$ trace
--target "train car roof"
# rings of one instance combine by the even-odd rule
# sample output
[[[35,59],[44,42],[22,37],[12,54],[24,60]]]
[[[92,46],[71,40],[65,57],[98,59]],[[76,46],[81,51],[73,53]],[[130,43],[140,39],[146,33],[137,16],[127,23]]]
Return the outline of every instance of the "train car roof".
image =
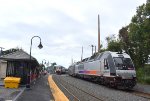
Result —
[[[130,58],[130,56],[126,53],[122,53],[109,51],[105,51],[105,52],[98,53],[98,57],[97,55],[96,59],[102,58],[100,57],[104,55],[102,54],[111,54],[112,57],[121,57]]]
[[[130,57],[127,53],[123,53],[113,52],[109,51],[109,52],[112,56],[113,57],[121,57],[130,58]]]
[[[84,59],[83,58],[82,62],[88,61],[89,59],[89,57]]]

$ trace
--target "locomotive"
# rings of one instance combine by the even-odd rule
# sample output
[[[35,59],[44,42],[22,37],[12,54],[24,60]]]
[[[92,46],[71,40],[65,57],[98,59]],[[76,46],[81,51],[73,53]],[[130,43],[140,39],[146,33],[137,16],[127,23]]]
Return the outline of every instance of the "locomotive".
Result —
[[[66,70],[65,67],[61,66],[55,66],[55,73],[58,74],[65,74]]]
[[[99,83],[113,87],[117,88],[118,87],[122,87],[125,89],[132,89],[136,84],[136,73],[134,65],[131,58],[130,57],[127,53],[122,53],[107,51],[104,52],[95,54],[89,58],[83,59],[82,61],[75,63],[70,66],[69,65],[68,71],[69,75],[76,77],[79,77],[84,79],[88,79],[99,82]]]

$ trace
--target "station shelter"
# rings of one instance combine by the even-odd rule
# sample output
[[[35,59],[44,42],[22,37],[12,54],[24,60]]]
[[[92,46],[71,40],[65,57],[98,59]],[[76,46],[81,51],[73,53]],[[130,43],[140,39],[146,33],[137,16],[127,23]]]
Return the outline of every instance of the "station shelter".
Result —
[[[0,59],[0,60],[7,61],[6,73],[6,77],[20,77],[21,79],[21,84],[23,85],[27,84],[27,80],[29,74],[30,76],[30,82],[31,82],[36,79],[39,75],[41,68],[40,70],[40,66],[38,62],[35,58],[31,56],[31,61],[30,59],[30,55],[26,52],[21,49],[22,50],[19,50],[15,52],[5,55],[1,56]]]

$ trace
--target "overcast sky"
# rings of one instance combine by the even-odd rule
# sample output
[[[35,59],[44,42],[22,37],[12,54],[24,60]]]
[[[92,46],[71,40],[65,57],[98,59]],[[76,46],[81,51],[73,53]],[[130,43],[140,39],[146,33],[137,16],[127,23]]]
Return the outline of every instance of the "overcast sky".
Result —
[[[136,13],[136,8],[146,2],[146,0],[0,0],[0,47],[4,47],[4,50],[17,47],[24,49],[25,51],[29,53],[30,47],[30,41],[33,36],[40,36],[42,40],[43,48],[38,50],[39,39],[34,37],[33,41],[32,50],[32,55],[41,63],[43,59],[49,61],[50,63],[55,62],[59,65],[64,65],[62,66],[68,67],[71,63],[72,57],[74,61],[79,61],[81,58],[81,50],[83,45],[84,51],[83,58],[91,56],[91,49],[90,45],[92,44],[97,46],[97,24],[97,20],[98,14],[100,14],[101,32],[101,42],[105,48],[107,46],[105,38],[106,37],[112,34],[118,34],[119,29],[129,24],[133,15]]]

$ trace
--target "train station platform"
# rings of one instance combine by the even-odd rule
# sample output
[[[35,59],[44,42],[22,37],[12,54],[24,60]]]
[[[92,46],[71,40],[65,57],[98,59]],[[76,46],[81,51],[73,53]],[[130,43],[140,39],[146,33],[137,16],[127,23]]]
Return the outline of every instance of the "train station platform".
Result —
[[[54,99],[48,83],[48,78],[47,80],[48,76],[49,75],[44,75],[46,76],[43,76],[35,81],[36,82],[31,85],[31,89],[25,89],[21,96],[15,101],[54,101]]]
[[[0,86],[4,86],[4,84],[3,80],[0,80]]]

